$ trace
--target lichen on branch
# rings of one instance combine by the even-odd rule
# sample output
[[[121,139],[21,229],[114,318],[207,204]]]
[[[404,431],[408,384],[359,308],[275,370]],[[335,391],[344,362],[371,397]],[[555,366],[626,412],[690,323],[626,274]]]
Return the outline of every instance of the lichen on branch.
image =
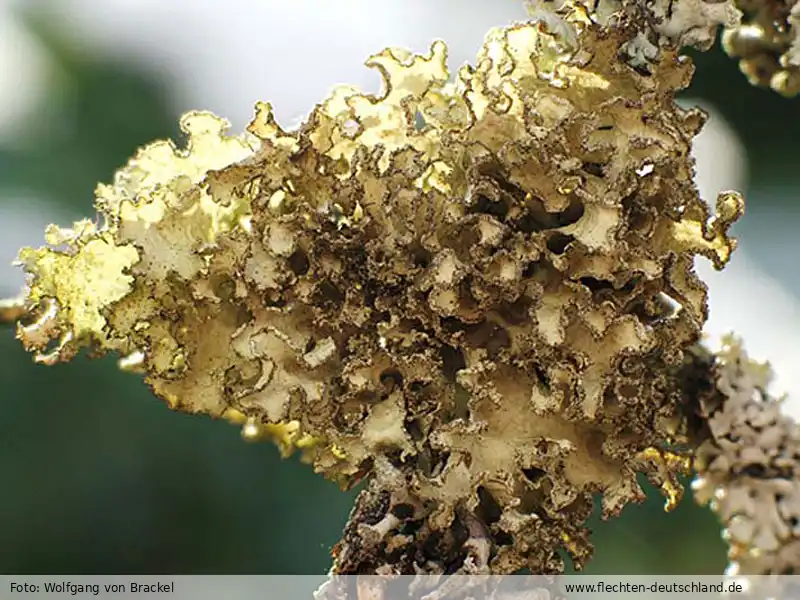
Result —
[[[692,268],[698,255],[722,269],[736,245],[727,230],[743,211],[742,197],[732,191],[719,195],[713,216],[698,195],[690,149],[706,115],[679,107],[673,99],[693,75],[690,61],[668,45],[648,57],[648,69],[628,60],[637,29],[624,11],[610,28],[593,21],[583,5],[564,4],[553,16],[490,31],[474,65],[449,75],[445,43],[435,41],[426,56],[389,48],[366,61],[383,76],[383,91],[375,97],[348,86],[336,88],[296,131],[285,131],[274,120],[269,103],[260,103],[246,134],[230,137],[225,121],[207,113],[189,113],[180,123],[189,140],[184,150],[162,141],[142,149],[97,195],[98,221],[48,231],[46,248],[23,250],[19,258],[30,276],[25,304],[30,316],[17,329],[22,343],[46,364],[70,359],[82,348],[115,353],[173,408],[243,423],[248,437],[272,436],[286,453],[297,446],[317,471],[347,487],[368,476],[372,485],[356,508],[372,516],[355,524],[337,549],[338,572],[387,569],[400,572],[460,570],[466,572],[560,571],[562,547],[579,568],[592,552],[584,522],[598,493],[606,516],[616,515],[627,503],[644,499],[636,477],[642,473],[665,492],[668,509],[677,503],[690,458],[676,450],[691,437],[691,397],[684,385],[688,358],[707,317],[706,288]]]
[[[782,414],[781,400],[770,395],[767,389],[771,375],[768,365],[749,360],[738,339],[728,338],[700,398],[700,415],[707,424],[706,441],[698,448],[695,465],[699,477],[693,482],[696,500],[704,504],[709,503],[725,525],[725,536],[729,543],[730,574],[794,574],[800,564],[800,430],[794,420]]]

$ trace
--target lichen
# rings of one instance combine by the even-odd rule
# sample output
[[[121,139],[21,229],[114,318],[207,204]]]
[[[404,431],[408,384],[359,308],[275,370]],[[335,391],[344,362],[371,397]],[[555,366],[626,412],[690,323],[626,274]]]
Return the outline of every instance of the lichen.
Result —
[[[795,0],[736,0],[736,4],[743,12],[741,23],[734,27],[726,27],[722,39],[723,47],[730,56],[738,58],[741,71],[746,75],[750,83],[754,85],[769,87],[787,97],[792,97],[800,93],[800,3]]]
[[[636,478],[642,473],[665,492],[669,509],[681,498],[678,477],[688,471],[688,457],[674,449],[689,436],[684,352],[696,344],[707,316],[706,289],[692,268],[700,255],[722,268],[736,245],[727,230],[744,210],[739,194],[721,193],[712,216],[695,187],[690,146],[706,118],[701,110],[679,108],[673,98],[692,78],[691,62],[668,45],[649,57],[647,70],[624,61],[638,32],[623,12],[612,29],[593,21],[582,5],[564,5],[552,23],[540,19],[490,31],[475,63],[449,76],[444,42],[435,42],[426,56],[389,48],[366,61],[383,76],[383,92],[373,97],[348,86],[335,89],[296,131],[283,131],[262,102],[246,135],[229,137],[224,121],[205,113],[189,113],[181,123],[189,138],[185,151],[163,141],[144,148],[96,197],[102,223],[52,231],[46,248],[22,251],[21,259],[30,276],[26,302],[31,318],[17,330],[26,347],[47,363],[70,359],[82,347],[119,354],[172,408],[244,423],[246,438],[271,437],[285,453],[298,446],[317,471],[347,487],[367,477],[372,482],[354,510],[365,517],[349,529],[336,552],[336,571],[445,572],[457,561],[461,572],[560,571],[562,547],[579,568],[592,552],[584,524],[599,493],[606,518],[644,497]]]
[[[713,379],[706,384],[706,393],[701,395],[700,413],[707,425],[707,439],[698,449],[695,464],[698,475],[693,484],[696,499],[703,504],[708,503],[724,524],[726,538],[730,545],[729,557],[731,561],[729,573],[735,575],[794,574],[800,563],[800,430],[794,420],[781,413],[781,400],[770,395],[768,391],[770,375],[769,366],[750,360],[737,339],[728,338],[713,371]]]
[[[629,39],[621,48],[620,58],[639,69],[648,69],[650,64],[657,60],[661,47],[680,48],[691,47],[704,51],[710,49],[716,39],[718,28],[733,28],[739,25],[742,14],[734,0],[577,0],[525,0],[532,17],[550,24],[559,20],[554,12],[562,12],[577,4],[585,9],[592,20],[601,25],[617,28],[630,27]]]

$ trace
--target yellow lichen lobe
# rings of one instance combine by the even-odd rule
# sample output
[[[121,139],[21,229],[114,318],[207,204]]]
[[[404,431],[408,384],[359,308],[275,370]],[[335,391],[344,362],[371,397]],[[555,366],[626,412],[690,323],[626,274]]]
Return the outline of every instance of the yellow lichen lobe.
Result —
[[[116,246],[110,236],[84,230],[71,252],[61,252],[47,248],[22,250],[18,258],[33,277],[28,292],[27,300],[32,305],[37,305],[46,299],[57,302],[56,316],[44,315],[46,319],[55,318],[61,331],[69,332],[69,340],[103,340],[106,321],[102,313],[104,309],[130,292],[133,277],[127,272],[139,259],[138,251],[130,245]],[[19,334],[25,344],[39,351],[44,350],[44,345],[38,344],[28,335],[32,327],[20,325]],[[54,230],[50,230],[49,238],[53,240],[56,234]]]
[[[256,145],[253,136],[228,137],[224,135],[229,123],[208,113],[194,111],[181,118],[181,129],[188,137],[186,149],[179,149],[170,141],[155,142],[141,149],[115,176],[113,185],[98,185],[95,200],[103,223],[98,225],[88,220],[77,222],[70,230],[51,226],[46,233],[47,248],[21,250],[19,260],[29,274],[27,301],[30,311],[40,307],[40,319],[30,325],[20,326],[19,335],[28,348],[35,350],[45,357],[46,337],[60,335],[60,344],[46,354],[46,362],[69,358],[82,344],[98,344],[101,349],[127,351],[130,344],[108,333],[106,316],[114,305],[128,295],[134,288],[162,288],[165,277],[177,275],[189,280],[204,269],[205,261],[197,253],[202,247],[215,242],[216,236],[235,228],[234,217],[249,212],[248,198],[231,195],[220,201],[212,199],[203,181],[211,170],[225,167],[252,154]],[[138,306],[125,305],[126,312],[141,311],[143,319],[157,302],[152,296],[136,300]],[[129,323],[136,318],[128,314]],[[122,339],[130,332],[121,332]]]

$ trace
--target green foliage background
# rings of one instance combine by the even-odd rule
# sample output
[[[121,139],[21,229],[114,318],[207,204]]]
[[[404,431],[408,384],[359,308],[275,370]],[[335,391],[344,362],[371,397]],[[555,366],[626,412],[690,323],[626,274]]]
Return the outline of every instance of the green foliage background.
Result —
[[[118,372],[112,358],[91,361],[82,356],[71,364],[50,368],[34,365],[8,329],[0,330],[0,573],[323,573],[330,563],[329,551],[344,523],[355,492],[343,493],[294,460],[282,461],[270,444],[249,445],[242,442],[237,429],[222,422],[170,412],[137,377]],[[154,74],[98,56],[90,62],[74,53],[69,41],[43,23],[31,22],[59,65],[44,118],[69,124],[59,136],[51,136],[33,121],[28,130],[36,136],[0,147],[0,202],[6,202],[1,189],[22,188],[58,201],[79,214],[89,214],[95,182],[107,180],[142,143],[177,134],[168,86]],[[756,249],[765,267],[800,292],[771,228],[790,227],[798,207],[791,202],[800,135],[799,103],[748,86],[732,61],[717,50],[697,58],[698,78],[690,94],[710,99],[739,131],[750,153],[752,178],[747,217],[737,232],[760,239]],[[720,573],[726,565],[725,552],[714,517],[687,497],[675,513],[664,514],[659,494],[650,488],[646,504],[627,508],[620,519],[610,522],[592,521],[597,552],[590,570],[599,573]]]

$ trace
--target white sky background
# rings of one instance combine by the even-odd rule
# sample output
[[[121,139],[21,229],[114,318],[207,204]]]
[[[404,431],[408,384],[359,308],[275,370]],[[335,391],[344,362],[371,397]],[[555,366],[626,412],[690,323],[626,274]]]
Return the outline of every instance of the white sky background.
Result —
[[[363,67],[363,59],[387,46],[403,46],[422,53],[436,37],[448,41],[452,69],[473,58],[488,28],[526,17],[521,0],[257,0],[24,0],[25,3],[47,6],[64,29],[71,32],[88,53],[100,52],[139,61],[174,81],[176,110],[207,109],[231,119],[234,130],[242,130],[250,119],[255,100],[270,100],[280,123],[287,126],[299,122],[336,82],[356,84],[368,91],[378,91],[378,72]],[[748,351],[758,359],[769,359],[776,371],[775,389],[791,391],[790,412],[800,419],[800,337],[800,303],[748,257],[748,240],[743,240],[728,267],[717,275],[704,259],[698,260],[698,269],[711,288],[711,318],[706,328],[712,341],[731,329],[744,338]],[[34,108],[47,76],[47,61],[35,44],[14,22],[10,8],[23,0],[0,0],[0,142],[11,135],[22,116]],[[41,245],[44,224],[54,221],[66,224],[80,215],[62,215],[44,199],[31,198],[24,190],[3,190],[0,180],[0,193],[21,200],[13,211],[0,205],[0,295],[13,295],[24,281],[19,273],[8,266],[21,244]],[[717,191],[744,188],[745,156],[734,132],[714,114],[697,141],[698,181],[702,196],[713,204]]]

